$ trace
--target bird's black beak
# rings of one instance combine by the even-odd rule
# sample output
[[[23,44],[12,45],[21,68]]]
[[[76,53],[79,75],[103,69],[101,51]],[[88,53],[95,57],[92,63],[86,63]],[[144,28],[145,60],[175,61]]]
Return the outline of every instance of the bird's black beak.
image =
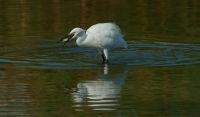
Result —
[[[70,40],[72,40],[70,39],[74,36],[73,32],[72,34],[70,34],[64,37],[57,42],[58,43],[62,41],[64,43],[61,47],[61,48],[65,46],[66,43]]]

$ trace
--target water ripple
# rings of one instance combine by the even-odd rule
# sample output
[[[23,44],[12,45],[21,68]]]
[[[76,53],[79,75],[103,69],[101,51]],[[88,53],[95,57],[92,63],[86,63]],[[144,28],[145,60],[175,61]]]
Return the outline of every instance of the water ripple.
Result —
[[[128,45],[129,45],[128,49],[117,49],[110,52],[110,64],[115,64],[124,63],[130,65],[141,65],[162,66],[185,65],[190,64],[200,64],[200,45],[198,44],[175,43],[165,42],[138,41],[128,41]],[[50,44],[51,42],[48,44],[43,44],[37,45],[35,50],[31,52],[27,55],[19,56],[20,60],[15,60],[15,56],[5,56],[0,59],[0,63],[9,63],[22,64],[27,67],[40,68],[63,68],[84,67],[88,67],[97,66],[102,62],[101,57],[98,52],[94,49],[90,48],[82,48],[73,43],[69,43],[66,47],[60,50],[58,45],[54,44]]]

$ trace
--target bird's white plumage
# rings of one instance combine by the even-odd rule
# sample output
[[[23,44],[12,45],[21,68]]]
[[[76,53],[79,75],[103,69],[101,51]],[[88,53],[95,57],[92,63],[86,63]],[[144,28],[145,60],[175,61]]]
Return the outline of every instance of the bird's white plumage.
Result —
[[[99,23],[92,26],[86,31],[80,28],[75,28],[69,33],[75,35],[71,38],[77,38],[76,42],[77,44],[78,45],[84,47],[92,47],[97,49],[101,54],[104,60],[104,56],[106,60],[108,60],[108,51],[111,49],[119,47],[127,48],[127,45],[124,39],[123,40],[123,36],[121,33],[120,29],[116,24],[112,23]]]

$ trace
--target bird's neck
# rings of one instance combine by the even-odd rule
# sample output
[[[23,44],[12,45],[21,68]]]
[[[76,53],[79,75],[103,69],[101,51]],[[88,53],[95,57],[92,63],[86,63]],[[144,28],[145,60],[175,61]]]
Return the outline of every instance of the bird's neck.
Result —
[[[84,46],[84,44],[85,46],[84,41],[87,37],[87,36],[84,32],[83,35],[78,37],[76,41],[77,45],[80,46]]]

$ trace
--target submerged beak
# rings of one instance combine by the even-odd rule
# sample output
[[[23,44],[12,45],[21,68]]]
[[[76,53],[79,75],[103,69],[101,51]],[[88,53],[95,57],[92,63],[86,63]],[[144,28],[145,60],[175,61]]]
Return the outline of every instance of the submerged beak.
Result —
[[[58,43],[62,41],[64,43],[61,47],[61,48],[65,46],[66,43],[70,40],[72,40],[70,39],[74,36],[73,32],[72,34],[70,34],[64,37],[57,42]]]

